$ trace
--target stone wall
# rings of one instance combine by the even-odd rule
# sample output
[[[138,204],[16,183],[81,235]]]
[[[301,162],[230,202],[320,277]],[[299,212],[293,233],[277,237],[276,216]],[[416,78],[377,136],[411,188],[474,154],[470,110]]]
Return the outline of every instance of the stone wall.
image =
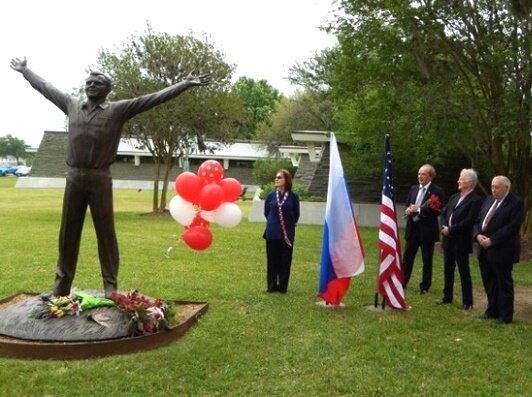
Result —
[[[62,178],[66,177],[69,168],[66,162],[67,132],[50,131],[46,131],[35,156],[31,173],[31,177]],[[133,157],[120,156],[110,169],[114,180],[128,180],[151,181],[154,179],[155,168],[151,157],[142,157],[140,165],[135,166]],[[231,167],[227,170],[224,170],[224,177],[230,177],[239,180],[242,185],[257,185],[256,179],[253,176],[253,167]],[[177,175],[183,171],[181,167],[174,166],[169,175],[169,181],[174,181]],[[190,166],[190,172],[196,172],[199,164]]]
[[[319,164],[310,162],[308,154],[302,154],[297,170],[295,174],[294,179],[297,183],[303,185],[307,190],[311,191],[311,186],[315,177],[315,174],[318,168]]]
[[[34,159],[30,176],[35,177],[65,177],[69,168],[66,163],[67,132],[45,131],[42,139]]]
[[[352,203],[354,215],[358,226],[363,227],[379,227],[380,221],[380,204],[374,203]],[[313,225],[324,225],[326,202],[300,202],[300,211],[301,215],[298,224]],[[265,223],[264,212],[264,200],[253,200],[251,208],[248,217],[249,222]],[[404,227],[406,222],[401,215],[398,215],[397,220],[399,227]],[[403,205],[396,205],[397,214],[404,214],[405,209]]]
[[[315,196],[322,197],[326,197],[327,193],[328,185],[329,163],[329,146],[328,143],[323,151],[322,156],[319,163],[313,163],[315,171],[308,189],[309,193]],[[307,160],[310,163],[308,156],[304,156]]]
[[[330,154],[329,146],[327,145],[323,152],[322,156],[319,163],[311,163],[307,155],[302,156],[301,162],[296,174],[296,181],[306,186],[311,195],[321,197],[325,199],[327,195]],[[346,181],[351,198],[356,202],[363,203],[371,203],[380,202],[381,198],[381,181],[376,178],[360,176],[350,176],[346,175]]]

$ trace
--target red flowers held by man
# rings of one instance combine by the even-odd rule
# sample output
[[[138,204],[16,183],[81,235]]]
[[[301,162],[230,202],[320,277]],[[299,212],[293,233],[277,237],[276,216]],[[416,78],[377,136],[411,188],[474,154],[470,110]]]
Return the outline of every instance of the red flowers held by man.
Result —
[[[442,208],[441,202],[438,196],[434,194],[432,194],[425,202],[423,206],[421,207],[427,207],[435,211],[440,212],[441,212],[441,206]]]

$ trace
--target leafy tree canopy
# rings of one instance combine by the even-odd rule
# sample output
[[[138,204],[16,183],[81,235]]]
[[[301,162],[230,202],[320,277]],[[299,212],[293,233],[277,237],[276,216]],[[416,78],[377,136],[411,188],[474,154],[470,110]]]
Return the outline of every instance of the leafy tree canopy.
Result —
[[[137,138],[142,145],[152,153],[156,166],[156,174],[154,178],[154,211],[163,211],[166,205],[166,190],[170,171],[178,156],[186,157],[191,150],[208,150],[203,140],[208,137],[221,142],[229,142],[244,111],[243,102],[229,92],[230,80],[234,67],[223,60],[225,56],[206,36],[201,40],[190,34],[185,36],[154,32],[149,25],[143,36],[132,36],[128,42],[114,52],[105,49],[101,52],[98,59],[99,67],[112,78],[114,84],[112,98],[117,99],[135,97],[162,89],[178,82],[190,74],[195,75],[210,73],[212,82],[209,86],[194,88],[186,91],[177,98],[137,116],[126,124],[124,132],[126,136]],[[158,200],[158,181],[163,180],[163,190]]]
[[[276,154],[280,145],[292,145],[293,143],[291,136],[292,132],[299,130],[322,130],[329,131],[334,129],[332,117],[332,107],[330,102],[323,93],[307,90],[303,91],[298,91],[291,97],[284,97],[277,105],[276,111],[273,115],[269,124],[263,122],[258,126],[256,138],[266,143],[270,153]]]
[[[254,137],[258,124],[263,123],[269,125],[271,118],[275,111],[276,105],[282,98],[282,94],[265,80],[255,80],[245,77],[240,77],[232,88],[232,93],[243,101],[246,110],[247,116],[240,128],[238,135],[241,138],[250,139]]]
[[[13,156],[16,160],[18,165],[20,158],[26,158],[26,150],[27,146],[24,141],[12,136],[10,133],[5,136],[0,138],[0,156]]]
[[[458,158],[462,166],[476,167],[485,183],[494,175],[505,174],[512,180],[512,190],[524,198],[527,211],[532,207],[532,192],[530,178],[532,172],[531,122],[532,72],[531,68],[532,6],[529,1],[510,1],[490,0],[474,1],[424,0],[417,1],[341,0],[342,10],[328,28],[338,37],[338,46],[319,55],[295,72],[301,81],[309,80],[315,86],[326,87],[333,105],[339,140],[351,144],[354,154],[345,163],[360,172],[377,175],[380,171],[384,133],[393,136],[394,170],[413,173],[425,161],[444,169],[455,165]],[[525,235],[532,233],[532,216],[528,216]]]

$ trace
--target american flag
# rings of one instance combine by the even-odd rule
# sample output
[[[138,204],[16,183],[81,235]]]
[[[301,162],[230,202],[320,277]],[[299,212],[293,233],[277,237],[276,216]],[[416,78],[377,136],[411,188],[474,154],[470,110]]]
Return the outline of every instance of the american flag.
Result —
[[[379,240],[380,258],[380,263],[378,283],[378,288],[379,292],[384,298],[386,304],[391,307],[404,310],[408,310],[411,307],[405,302],[403,287],[403,274],[401,262],[401,251],[394,197],[390,136],[386,134],[385,139],[385,151],[384,162],[383,185],[380,218]]]

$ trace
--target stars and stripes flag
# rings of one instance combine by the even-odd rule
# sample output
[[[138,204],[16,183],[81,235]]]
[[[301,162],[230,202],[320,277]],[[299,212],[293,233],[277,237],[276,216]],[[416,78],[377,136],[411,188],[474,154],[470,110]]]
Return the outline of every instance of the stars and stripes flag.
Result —
[[[319,296],[329,305],[338,306],[349,287],[350,279],[364,271],[364,251],[353,212],[335,136],[331,132],[328,187],[321,258],[319,286]]]
[[[383,183],[380,219],[379,240],[378,244],[380,251],[380,262],[378,282],[378,291],[383,297],[387,305],[391,307],[403,310],[408,310],[409,306],[406,302],[404,296],[400,241],[398,233],[398,227],[394,196],[390,136],[386,134],[385,139],[385,151],[384,162]]]

